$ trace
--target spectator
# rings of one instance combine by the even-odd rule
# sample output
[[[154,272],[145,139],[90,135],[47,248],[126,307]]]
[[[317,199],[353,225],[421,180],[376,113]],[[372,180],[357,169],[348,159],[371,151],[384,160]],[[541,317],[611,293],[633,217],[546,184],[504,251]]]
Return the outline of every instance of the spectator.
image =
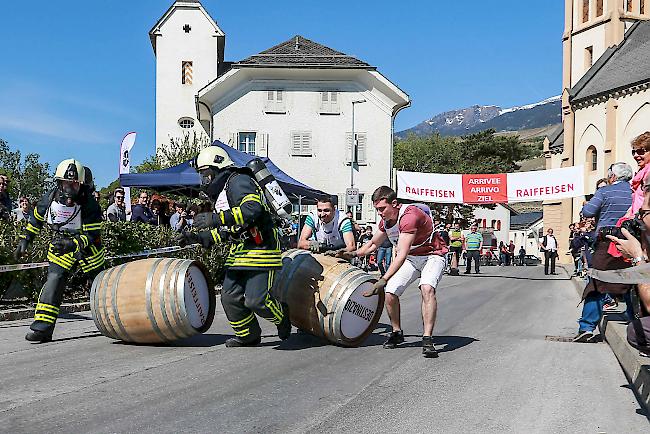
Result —
[[[620,256],[613,256],[608,253],[609,245],[606,235],[611,234],[618,222],[632,205],[632,191],[628,182],[632,177],[632,169],[628,164],[620,162],[612,165],[608,170],[608,180],[610,184],[597,190],[591,200],[583,206],[582,213],[585,217],[598,217],[596,228],[597,236],[595,243],[591,266],[597,270],[612,270],[626,268],[630,265]],[[596,342],[598,337],[594,332],[601,318],[606,292],[616,295],[627,294],[631,286],[625,284],[607,283],[590,278],[583,293],[584,304],[581,317],[578,322],[579,326],[578,334],[574,337],[574,342]]]
[[[382,243],[378,249],[377,257],[378,267],[382,276],[387,272],[386,271],[390,265],[392,258],[392,243],[387,239]]]
[[[373,234],[372,233],[372,228],[371,226],[367,226],[364,231],[361,235],[359,239],[359,245],[363,245],[372,239]]]
[[[480,253],[483,242],[483,238],[481,234],[477,232],[478,228],[478,224],[474,223],[470,227],[470,232],[463,239],[463,243],[465,246],[466,252],[466,270],[464,274],[470,274],[472,259],[474,262],[475,273],[479,275],[480,269]]]
[[[509,258],[510,264],[514,266],[515,264],[515,253],[516,247],[513,241],[511,239],[508,247]]]
[[[192,228],[193,224],[194,217],[199,213],[199,206],[195,204],[191,204],[188,209],[188,215],[186,219],[188,229]]]
[[[442,223],[440,219],[437,218],[433,220],[434,226],[434,231],[438,233],[448,246],[450,244],[450,240],[449,233],[444,223]]]
[[[188,215],[186,211],[186,205],[180,201],[175,204],[175,212],[170,218],[170,225],[172,230],[180,232],[184,230],[188,226],[187,219]]]
[[[363,228],[354,220],[352,211],[348,211],[347,210],[346,215],[350,220],[352,223],[353,230],[355,237],[355,241],[358,241],[360,236],[362,235]]]
[[[499,244],[499,266],[504,266],[508,264],[508,251],[507,247],[502,240]]]
[[[526,249],[522,246],[521,246],[518,252],[519,260],[519,265],[522,266],[526,265],[525,262],[526,253]]]
[[[167,203],[155,198],[151,203],[151,207],[152,217],[148,223],[157,226],[165,226],[168,222],[165,217],[164,205]]]
[[[449,249],[453,256],[452,259],[451,268],[456,275],[459,267],[460,260],[463,248],[462,239],[462,231],[460,226],[460,222],[456,221],[453,228],[449,232],[449,244],[450,248]]]
[[[11,218],[11,213],[13,209],[13,205],[8,193],[9,181],[8,177],[5,175],[0,175],[0,220],[9,221]]]
[[[19,204],[18,208],[17,208],[12,211],[13,217],[17,222],[20,222],[27,219],[29,215],[30,209],[30,205],[28,199],[24,196],[19,197]]]
[[[116,188],[113,195],[114,201],[108,208],[106,212],[107,220],[113,222],[126,221],[126,209],[124,201],[125,199],[125,194],[122,188]]]
[[[95,190],[93,190],[92,194],[99,205],[101,199],[101,195],[99,191]]]
[[[549,274],[549,261],[550,263],[550,274],[553,275],[557,274],[555,271],[555,263],[558,256],[557,252],[558,244],[556,239],[553,233],[553,229],[549,228],[547,231],[547,235],[544,235],[541,243],[540,244],[540,248],[544,253],[545,260],[544,263],[544,274],[547,275]]]
[[[148,206],[149,196],[147,192],[141,191],[139,195],[137,204],[133,206],[132,211],[132,217],[131,221],[134,222],[150,223],[154,218],[153,214],[151,210]]]

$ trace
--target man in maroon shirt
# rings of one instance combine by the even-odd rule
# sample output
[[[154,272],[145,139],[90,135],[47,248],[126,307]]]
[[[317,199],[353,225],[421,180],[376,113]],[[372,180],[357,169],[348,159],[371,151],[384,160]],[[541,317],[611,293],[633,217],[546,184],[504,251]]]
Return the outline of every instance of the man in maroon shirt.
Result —
[[[420,277],[420,289],[422,297],[423,341],[423,356],[428,357],[437,357],[438,355],[432,340],[432,335],[436,317],[437,305],[435,290],[441,279],[445,266],[445,255],[448,250],[444,240],[433,229],[433,224],[429,209],[425,204],[398,204],[396,192],[384,185],[375,190],[372,196],[373,204],[382,219],[379,225],[379,229],[373,236],[371,240],[354,252],[339,252],[337,256],[349,259],[356,256],[366,256],[376,251],[386,239],[390,240],[397,249],[396,256],[385,273],[364,296],[371,296],[381,291],[386,291],[386,307],[393,330],[389,338],[384,344],[384,348],[394,348],[404,341],[400,318],[400,305],[399,298],[410,284]]]

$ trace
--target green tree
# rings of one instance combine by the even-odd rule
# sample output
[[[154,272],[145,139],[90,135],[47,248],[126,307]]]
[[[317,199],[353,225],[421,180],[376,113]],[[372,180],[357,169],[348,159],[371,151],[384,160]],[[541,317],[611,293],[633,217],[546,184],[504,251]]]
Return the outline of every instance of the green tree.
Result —
[[[49,164],[39,162],[40,156],[34,153],[27,154],[24,158],[19,150],[12,151],[5,140],[0,139],[0,173],[9,176],[9,194],[14,200],[21,196],[26,196],[31,202],[40,199],[45,192],[53,186],[51,179],[51,174]]]
[[[412,171],[416,172],[469,174],[482,173],[509,173],[518,169],[517,161],[521,161],[536,156],[538,151],[536,147],[521,143],[518,136],[508,135],[496,135],[494,129],[481,132],[461,137],[443,137],[437,134],[424,137],[411,136],[396,143],[394,153],[394,165],[397,170]],[[467,221],[471,221],[473,217],[472,206],[433,204],[432,208],[442,219],[448,222],[461,216]]]
[[[209,137],[203,133],[197,134],[195,130],[192,134],[186,132],[182,138],[170,138],[169,145],[160,147],[155,154],[147,158],[139,165],[134,168],[135,173],[140,173],[163,169],[179,164],[197,156],[202,149],[210,145]]]

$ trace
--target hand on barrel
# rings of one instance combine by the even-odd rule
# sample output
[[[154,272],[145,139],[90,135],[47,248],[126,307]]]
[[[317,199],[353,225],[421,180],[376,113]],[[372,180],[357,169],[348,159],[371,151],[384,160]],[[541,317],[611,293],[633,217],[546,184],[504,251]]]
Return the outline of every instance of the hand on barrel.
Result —
[[[198,214],[194,217],[193,223],[193,227],[199,229],[207,229],[212,228],[218,226],[218,222],[217,218],[218,218],[216,214],[211,212],[206,212]]]
[[[356,251],[348,252],[345,248],[337,250],[326,252],[325,255],[343,259],[349,261],[356,257],[357,255]]]
[[[380,278],[375,284],[374,282],[372,289],[369,290],[362,293],[363,297],[370,297],[379,294],[379,293],[384,291],[385,287],[387,284],[387,280],[383,278]]]
[[[310,241],[309,242],[309,250],[313,253],[319,253],[321,248],[321,244],[317,241],[316,240],[312,240]]]

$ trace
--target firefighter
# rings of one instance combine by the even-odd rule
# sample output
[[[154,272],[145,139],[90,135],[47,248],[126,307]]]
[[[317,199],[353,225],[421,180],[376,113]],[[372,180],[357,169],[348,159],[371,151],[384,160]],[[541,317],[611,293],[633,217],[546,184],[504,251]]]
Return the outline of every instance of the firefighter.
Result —
[[[249,168],[237,168],[224,150],[216,146],[209,146],[201,151],[195,161],[195,166],[201,175],[203,190],[215,204],[214,213],[203,213],[195,216],[193,226],[202,231],[197,233],[184,232],[177,237],[179,244],[200,243],[206,248],[216,243],[228,241],[233,242],[225,264],[226,271],[221,296],[222,305],[236,336],[225,341],[227,347],[255,346],[261,342],[261,331],[256,315],[276,324],[281,341],[288,339],[291,332],[291,326],[286,305],[275,300],[270,291],[274,283],[277,271],[282,267],[279,234],[273,216],[262,189]]]
[[[25,337],[28,341],[39,343],[51,341],[59,311],[66,283],[75,269],[79,269],[87,275],[93,275],[99,272],[104,264],[105,249],[101,245],[102,216],[100,208],[91,192],[91,179],[86,179],[89,172],[78,160],[68,159],[61,162],[56,169],[55,176],[56,188],[45,194],[29,214],[27,225],[14,254],[17,261],[24,256],[33,240],[40,232],[44,224],[48,225],[53,235],[48,247],[47,257],[49,264],[47,279],[39,295],[31,330]]]

